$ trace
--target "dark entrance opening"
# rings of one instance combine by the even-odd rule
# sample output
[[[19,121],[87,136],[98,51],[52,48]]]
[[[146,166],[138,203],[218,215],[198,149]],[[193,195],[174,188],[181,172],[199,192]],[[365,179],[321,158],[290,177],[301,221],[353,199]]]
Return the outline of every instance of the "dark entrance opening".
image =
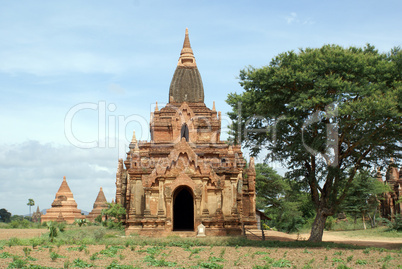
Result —
[[[187,188],[183,187],[176,190],[173,205],[173,230],[178,231],[194,231],[194,207],[193,196]]]
[[[189,131],[188,127],[186,123],[185,122],[182,126],[181,131],[181,138],[183,138],[184,137],[187,143],[188,141],[189,143]]]

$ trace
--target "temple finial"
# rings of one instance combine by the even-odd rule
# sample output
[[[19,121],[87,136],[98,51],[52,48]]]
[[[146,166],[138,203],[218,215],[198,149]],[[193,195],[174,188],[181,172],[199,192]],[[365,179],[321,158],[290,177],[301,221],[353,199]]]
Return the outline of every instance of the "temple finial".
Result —
[[[137,142],[135,134],[135,131],[133,131],[133,134],[131,142],[132,144],[136,144]]]
[[[155,111],[155,112],[159,111],[158,106],[158,104],[156,100]]]
[[[213,101],[213,106],[212,111],[216,111],[215,105],[215,101]]]
[[[185,35],[184,43],[183,44],[183,48],[190,48],[191,50],[190,40],[189,42],[189,37],[188,28],[186,28]]]
[[[186,28],[185,37],[183,44],[183,47],[181,51],[180,57],[178,62],[178,66],[192,67],[196,67],[195,57],[194,56],[190,43],[188,31],[188,28]]]
[[[63,176],[63,181],[66,181],[66,176]]]

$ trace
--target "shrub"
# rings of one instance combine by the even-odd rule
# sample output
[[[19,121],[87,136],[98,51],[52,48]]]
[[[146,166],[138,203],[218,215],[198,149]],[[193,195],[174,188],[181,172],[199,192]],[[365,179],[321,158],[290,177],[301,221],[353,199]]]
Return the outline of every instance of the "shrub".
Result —
[[[65,258],[64,256],[57,254],[59,253],[54,252],[50,252],[50,257],[52,261],[54,261],[58,258]]]
[[[392,221],[390,221],[387,219],[382,219],[386,224],[388,226],[389,230],[394,230],[400,232],[402,231],[402,215],[398,215],[400,214],[396,215],[395,216]]]
[[[93,267],[93,264],[88,263],[83,260],[82,260],[79,258],[78,258],[74,260],[73,263],[75,267],[84,268]]]
[[[13,262],[11,262],[8,266],[8,268],[25,268],[27,264],[27,261],[23,260],[16,256],[13,257]]]
[[[58,233],[58,228],[56,223],[51,221],[50,221],[46,223],[47,227],[49,230],[49,237],[51,242],[53,242],[54,238],[57,237]]]

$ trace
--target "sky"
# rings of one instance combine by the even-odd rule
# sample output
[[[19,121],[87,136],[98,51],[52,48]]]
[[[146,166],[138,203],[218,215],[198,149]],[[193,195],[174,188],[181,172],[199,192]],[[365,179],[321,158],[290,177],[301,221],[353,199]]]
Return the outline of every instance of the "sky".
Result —
[[[396,46],[402,46],[402,1],[341,0],[337,1],[257,1],[253,0],[241,1],[168,1],[118,0],[56,1],[0,0],[0,208],[5,208],[13,214],[29,214],[28,198],[34,199],[35,205],[32,210],[49,208],[65,175],[79,208],[90,212],[101,186],[109,202],[115,197],[115,178],[118,159],[124,157],[134,129],[138,140],[149,140],[149,119],[157,101],[160,109],[168,100],[169,87],[183,44],[185,29],[189,29],[190,42],[203,80],[206,105],[211,108],[214,100],[217,110],[222,112],[222,137],[226,139],[227,126],[230,122],[226,114],[231,108],[224,102],[230,92],[242,93],[238,77],[240,70],[250,65],[257,68],[269,64],[272,58],[283,52],[308,47],[317,48],[327,44],[362,47],[369,43],[384,53]]]

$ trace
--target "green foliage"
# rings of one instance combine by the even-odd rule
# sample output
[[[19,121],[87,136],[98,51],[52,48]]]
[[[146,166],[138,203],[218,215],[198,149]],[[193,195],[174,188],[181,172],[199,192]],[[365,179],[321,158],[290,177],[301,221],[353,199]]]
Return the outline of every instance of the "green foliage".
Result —
[[[325,224],[324,228],[328,231],[333,230],[333,228],[336,222],[336,218],[335,218],[331,216],[327,218]]]
[[[108,203],[108,209],[103,209],[102,211],[102,215],[106,217],[107,219],[111,218],[115,220],[117,220],[117,222],[121,222],[121,220],[126,214],[126,212],[125,208],[121,205],[120,204]]]
[[[21,239],[14,237],[10,238],[8,241],[8,245],[9,247],[16,246],[21,244]]]
[[[198,264],[201,268],[214,269],[222,269],[224,265],[218,264],[215,262],[199,262]]]
[[[52,221],[47,221],[49,222],[46,222],[47,227],[49,230],[49,238],[51,242],[53,242],[55,237],[57,237],[58,233],[59,229],[58,231],[57,223]]]
[[[57,253],[52,251],[51,253],[50,251],[50,257],[52,261],[54,261],[58,259],[59,258],[66,258],[66,257],[61,255]]]
[[[402,99],[402,51],[396,47],[389,54],[379,53],[373,46],[344,48],[334,45],[326,45],[321,48],[313,49],[301,49],[298,53],[291,51],[279,55],[273,59],[269,65],[258,69],[250,67],[240,72],[240,85],[246,90],[241,94],[229,94],[227,101],[233,110],[229,115],[234,122],[232,128],[232,140],[236,143],[242,143],[255,156],[263,149],[269,153],[268,157],[283,163],[289,170],[286,177],[308,187],[317,213],[310,240],[317,241],[322,239],[322,224],[330,216],[336,213],[339,206],[345,198],[357,172],[373,166],[386,166],[391,155],[400,160],[402,156],[401,137]]]
[[[102,215],[98,215],[95,219],[96,224],[97,223],[101,223],[102,221]]]
[[[29,255],[31,251],[31,249],[27,247],[24,247],[23,250],[25,257],[29,256]]]
[[[2,222],[9,223],[11,218],[11,213],[9,212],[4,208],[3,208],[1,209],[0,210],[0,222]]]
[[[105,268],[110,269],[134,269],[134,267],[130,265],[119,265],[117,261],[115,259],[110,265]]]
[[[30,238],[29,240],[30,246],[31,244],[33,249],[39,245],[43,244],[45,241],[45,239],[36,237],[32,238]]]
[[[28,262],[22,259],[17,256],[13,256],[13,261],[10,263],[9,264],[7,268],[25,268]]]
[[[355,263],[358,265],[366,265],[369,263],[365,260],[363,260],[357,259]]]
[[[27,205],[29,206],[29,214],[31,217],[31,207],[35,205],[35,203],[33,199],[31,198],[29,198],[28,201]]]
[[[390,191],[389,186],[384,184],[377,179],[373,177],[371,177],[369,171],[362,171],[357,174],[348,191],[345,199],[341,205],[339,210],[341,210],[351,215],[356,218],[366,214],[371,220],[371,228],[376,226],[375,219],[382,194]]]
[[[263,209],[265,213],[272,220],[265,221],[264,224],[270,227],[274,227],[285,232],[297,232],[306,223],[306,219],[311,218],[314,214],[314,209],[307,193],[301,190],[301,186],[293,183],[279,175],[270,167],[266,164],[256,164],[256,205],[258,209]]]
[[[349,267],[344,264],[340,264],[335,268],[340,269],[353,269]]]
[[[163,247],[160,247],[156,246],[154,247],[150,247],[146,249],[146,252],[150,255],[148,255],[144,258],[144,262],[145,262],[149,265],[147,266],[164,267],[174,267],[176,264],[176,262],[172,262],[166,261],[164,258],[160,259],[155,258],[160,254],[163,249]]]
[[[276,267],[280,268],[291,267],[292,263],[288,260],[284,259],[280,259],[276,261],[275,261],[272,263],[272,267]]]
[[[388,227],[390,231],[396,231],[401,232],[402,230],[402,216],[398,214],[394,216],[394,217],[391,221],[387,219],[380,219],[384,222],[385,222]]]
[[[76,224],[80,227],[85,226],[87,224],[87,220],[85,219],[75,219],[74,222],[74,224]]]
[[[93,266],[93,264],[88,263],[83,260],[79,258],[78,258],[74,260],[73,263],[75,267],[84,268],[94,267]]]
[[[9,253],[7,252],[4,252],[0,253],[0,259],[6,259],[11,257],[13,256]]]
[[[107,247],[103,250],[102,250],[98,253],[101,255],[103,255],[107,257],[116,257],[118,251],[122,249],[124,249],[124,247],[120,246],[111,246]]]
[[[391,255],[389,254],[384,257],[378,260],[378,262],[388,262],[392,260],[393,259]]]
[[[191,252],[189,256],[190,259],[192,256],[192,255],[197,254],[204,250],[203,248],[195,248],[185,247],[184,250],[189,251]]]

